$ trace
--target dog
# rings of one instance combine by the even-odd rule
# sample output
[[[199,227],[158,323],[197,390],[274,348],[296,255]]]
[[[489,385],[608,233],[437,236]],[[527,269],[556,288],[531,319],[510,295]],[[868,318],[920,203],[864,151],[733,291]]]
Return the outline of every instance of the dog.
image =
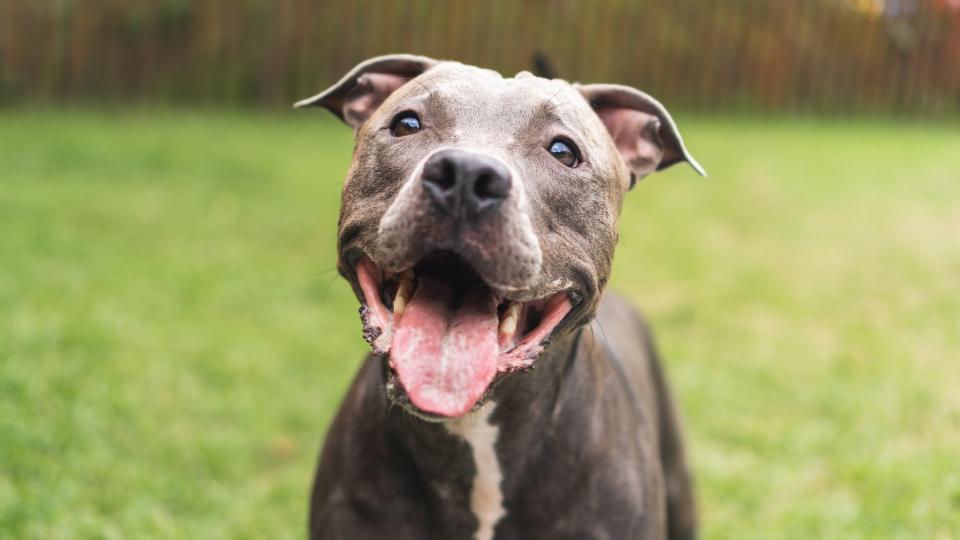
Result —
[[[522,72],[509,79],[487,69],[414,55],[386,55],[363,61],[328,89],[295,105],[325,107],[354,130],[355,150],[343,189],[338,231],[338,272],[350,283],[359,301],[363,336],[372,348],[350,387],[324,441],[310,500],[309,536],[315,539],[524,539],[688,539],[696,536],[697,520],[691,480],[685,460],[678,419],[646,324],[623,298],[604,293],[618,236],[617,221],[625,195],[642,177],[683,161],[705,174],[687,150],[672,117],[658,101],[634,88],[609,84],[575,84]]]

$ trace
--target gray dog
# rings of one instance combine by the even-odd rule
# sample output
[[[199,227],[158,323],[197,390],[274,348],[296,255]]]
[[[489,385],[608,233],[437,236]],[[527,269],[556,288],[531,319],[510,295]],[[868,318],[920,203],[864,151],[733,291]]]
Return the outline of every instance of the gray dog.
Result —
[[[524,71],[509,79],[489,70],[412,55],[389,55],[366,60],[325,91],[296,105],[326,107],[355,130],[356,146],[343,191],[338,236],[338,268],[358,296],[364,336],[373,350],[360,369],[327,435],[311,495],[310,536],[317,539],[684,539],[696,537],[696,513],[676,415],[649,334],[640,316],[624,300],[603,292],[610,272],[623,196],[643,176],[683,160],[703,172],[686,150],[672,117],[658,101],[630,87],[603,84],[581,85],[540,78]]]

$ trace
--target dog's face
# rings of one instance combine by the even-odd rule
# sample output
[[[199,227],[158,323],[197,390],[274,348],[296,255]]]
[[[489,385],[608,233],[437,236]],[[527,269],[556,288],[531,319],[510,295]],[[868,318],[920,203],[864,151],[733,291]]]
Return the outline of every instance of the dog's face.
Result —
[[[356,147],[343,191],[339,230],[339,271],[350,281],[360,301],[364,337],[387,360],[389,396],[423,417],[458,417],[480,404],[496,378],[530,367],[551,338],[592,318],[609,275],[617,234],[616,224],[625,192],[642,176],[682,160],[697,168],[665,109],[653,99],[631,88],[608,85],[579,86],[522,73],[513,78],[454,62],[439,62],[423,57],[397,55],[375,58],[361,64],[330,89],[297,105],[324,105],[356,130]]]

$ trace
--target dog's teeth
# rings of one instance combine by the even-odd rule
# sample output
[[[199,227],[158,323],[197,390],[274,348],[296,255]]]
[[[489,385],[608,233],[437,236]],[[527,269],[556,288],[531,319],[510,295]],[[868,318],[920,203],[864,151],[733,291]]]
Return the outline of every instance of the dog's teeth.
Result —
[[[500,322],[499,329],[500,334],[509,336],[515,333],[518,323],[521,305],[515,302],[510,302],[504,311],[503,317]]]
[[[393,312],[395,317],[401,316],[405,310],[406,304],[406,299],[398,294],[394,301],[394,307]]]
[[[402,315],[409,300],[413,289],[413,284],[412,273],[406,272],[401,276],[396,295],[393,304],[393,312],[395,317],[398,317]]]

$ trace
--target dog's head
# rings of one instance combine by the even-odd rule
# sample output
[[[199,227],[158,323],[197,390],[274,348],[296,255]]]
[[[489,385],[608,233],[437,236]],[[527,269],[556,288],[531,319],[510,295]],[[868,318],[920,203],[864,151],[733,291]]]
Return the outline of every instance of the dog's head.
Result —
[[[660,103],[636,89],[614,85],[580,85],[540,78],[524,72],[512,78],[472,66],[409,55],[389,55],[366,60],[325,91],[296,105],[326,107],[355,130],[356,146],[343,191],[339,228],[338,270],[351,283],[360,301],[364,335],[375,351],[388,359],[388,394],[422,416],[451,417],[466,413],[482,401],[495,378],[530,367],[551,338],[585,323],[593,316],[609,275],[617,234],[617,220],[624,194],[643,176],[684,160],[703,172],[686,150],[672,118]]]

